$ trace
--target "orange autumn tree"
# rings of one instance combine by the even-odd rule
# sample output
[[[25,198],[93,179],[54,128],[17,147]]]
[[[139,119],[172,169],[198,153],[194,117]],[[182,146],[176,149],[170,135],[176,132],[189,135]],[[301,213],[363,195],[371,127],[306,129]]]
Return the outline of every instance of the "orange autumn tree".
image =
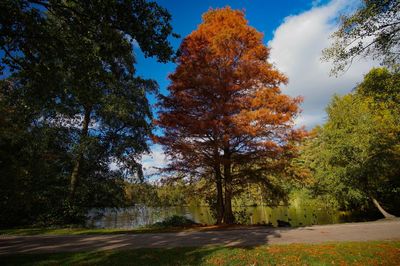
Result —
[[[267,62],[270,50],[262,43],[263,35],[248,24],[243,12],[226,7],[221,9],[211,9],[203,15],[203,20],[199,27],[184,39],[180,47],[176,70],[170,77],[169,96],[161,96],[159,107],[159,118],[155,123],[164,130],[164,135],[155,137],[157,143],[162,144],[165,152],[171,159],[167,170],[197,175],[209,175],[216,187],[216,212],[217,223],[234,224],[231,201],[236,185],[245,180],[262,181],[265,176],[284,169],[285,165],[295,148],[295,143],[301,136],[302,131],[293,129],[293,121],[299,110],[300,98],[292,98],[281,93],[279,86],[287,82],[287,78]]]

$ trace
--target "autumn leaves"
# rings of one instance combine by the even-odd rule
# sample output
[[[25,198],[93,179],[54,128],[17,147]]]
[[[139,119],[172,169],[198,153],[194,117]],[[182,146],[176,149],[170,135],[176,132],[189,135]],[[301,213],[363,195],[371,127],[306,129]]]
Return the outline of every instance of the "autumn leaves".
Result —
[[[293,128],[293,120],[299,112],[299,104],[302,98],[292,98],[281,93],[279,86],[287,82],[287,78],[268,62],[269,50],[263,43],[262,34],[248,24],[243,12],[227,8],[213,9],[203,15],[203,21],[198,28],[185,38],[180,47],[176,70],[170,77],[169,96],[162,96],[159,105],[160,110],[157,124],[165,132],[155,140],[162,145],[167,155],[171,158],[168,171],[183,172],[199,178],[204,178],[215,186],[216,197],[215,212],[218,223],[234,223],[231,201],[232,197],[244,182],[268,182],[267,176],[273,171],[277,173],[283,170],[288,160],[295,150],[294,143],[302,137],[304,131]]]

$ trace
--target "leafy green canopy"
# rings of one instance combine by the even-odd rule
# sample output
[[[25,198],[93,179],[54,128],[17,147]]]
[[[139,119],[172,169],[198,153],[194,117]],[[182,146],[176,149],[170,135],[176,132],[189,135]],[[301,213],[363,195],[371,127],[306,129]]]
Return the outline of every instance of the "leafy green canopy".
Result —
[[[2,64],[15,74],[10,79],[13,88],[17,88],[17,93],[28,99],[29,107],[36,117],[46,121],[67,123],[79,127],[81,122],[75,119],[84,117],[85,111],[90,113],[92,123],[96,125],[97,135],[102,136],[105,143],[115,144],[107,148],[118,157],[128,154],[141,153],[147,149],[145,141],[148,134],[151,115],[145,93],[156,88],[156,82],[135,77],[133,45],[137,42],[146,56],[156,55],[162,63],[170,59],[173,51],[166,38],[171,34],[170,16],[166,10],[153,3],[141,1],[24,1],[2,1],[1,12],[0,46],[3,52]]]
[[[364,81],[360,84],[355,92],[342,97],[335,96],[327,109],[328,119],[325,125],[317,130],[317,136],[309,142],[303,156],[314,174],[315,180],[315,193],[322,195],[328,195],[336,199],[343,208],[358,208],[369,203],[371,198],[381,199],[387,206],[395,208],[395,199],[399,198],[400,188],[400,172],[398,166],[400,162],[400,118],[397,100],[400,93],[399,74],[393,74],[384,69],[374,69],[365,76]]]
[[[1,224],[30,223],[50,220],[39,216],[67,217],[72,210],[73,216],[91,206],[113,206],[122,202],[123,192],[121,176],[130,176],[141,171],[138,162],[139,155],[148,150],[147,143],[151,128],[151,111],[145,94],[156,90],[157,84],[151,80],[145,80],[135,75],[133,47],[138,44],[146,56],[156,56],[161,63],[170,60],[173,52],[168,40],[172,33],[169,13],[155,3],[142,0],[102,1],[97,0],[77,1],[6,0],[0,2],[0,33],[1,67],[5,78],[1,82],[0,100],[1,116],[0,148],[1,196]],[[74,201],[68,202],[68,182],[74,192]],[[112,162],[118,162],[122,170],[109,169]],[[76,182],[72,185],[72,176]],[[16,203],[16,208],[9,210]]]
[[[342,17],[339,29],[332,35],[333,43],[330,47],[323,50],[323,60],[332,60],[334,64],[331,74],[337,74],[346,70],[357,56],[365,57],[370,56],[375,59],[379,59],[385,65],[390,67],[397,68],[399,64],[400,55],[399,51],[400,45],[400,2],[397,0],[364,0],[359,9],[352,15]]]

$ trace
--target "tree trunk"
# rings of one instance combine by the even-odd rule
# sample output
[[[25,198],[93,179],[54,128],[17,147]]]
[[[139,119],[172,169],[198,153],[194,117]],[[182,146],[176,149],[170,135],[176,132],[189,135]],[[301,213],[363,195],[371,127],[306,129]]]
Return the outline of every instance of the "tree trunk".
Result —
[[[372,197],[372,200],[374,204],[382,214],[385,218],[394,218],[397,217],[385,211],[383,208],[376,199]]]
[[[217,193],[217,207],[216,205],[217,211],[216,223],[218,224],[221,224],[223,219],[224,211],[223,193],[222,184],[222,179],[220,165],[216,166],[214,170],[215,170],[216,183]]]
[[[224,170],[225,190],[224,215],[223,222],[226,224],[233,224],[235,221],[232,210],[232,203],[231,205],[232,197],[232,185],[231,166],[230,157],[229,153],[226,149],[224,152]]]
[[[72,203],[74,202],[77,185],[78,185],[80,168],[82,163],[83,157],[83,142],[86,137],[87,137],[88,133],[88,128],[90,123],[91,109],[92,108],[86,108],[85,106],[84,120],[83,118],[82,130],[80,136],[78,152],[78,154],[76,158],[73,163],[74,165],[73,170],[71,174],[70,181],[70,202]]]

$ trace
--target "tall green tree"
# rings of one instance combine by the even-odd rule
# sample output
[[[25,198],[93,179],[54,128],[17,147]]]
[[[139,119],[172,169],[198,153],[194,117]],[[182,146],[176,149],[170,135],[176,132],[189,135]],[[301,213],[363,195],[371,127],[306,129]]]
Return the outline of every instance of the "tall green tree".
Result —
[[[365,75],[363,82],[358,85],[357,89],[357,93],[363,96],[372,97],[374,101],[382,104],[383,103],[387,105],[391,108],[393,112],[397,112],[400,107],[400,73],[391,71],[386,68],[374,68]],[[400,115],[396,116],[400,118]]]
[[[363,0],[359,8],[351,15],[342,17],[339,29],[331,36],[333,43],[330,47],[323,50],[323,55],[322,59],[328,61],[333,61],[334,65],[331,72],[333,74],[337,74],[346,70],[357,56],[364,57],[370,56],[375,59],[379,59],[382,64],[395,68],[399,65],[400,54],[399,50],[400,46],[400,2],[397,0]]]
[[[146,56],[156,56],[161,63],[171,59],[173,51],[167,39],[173,34],[170,22],[171,17],[167,11],[155,3],[142,0],[104,1],[48,1],[13,0],[0,2],[0,32],[1,66],[7,78],[7,88],[3,85],[2,90],[10,90],[15,98],[25,103],[17,106],[26,116],[25,133],[31,132],[33,128],[49,128],[66,131],[68,141],[61,142],[69,156],[69,161],[62,170],[64,176],[69,175],[69,202],[73,205],[89,202],[92,194],[85,192],[95,189],[87,183],[106,183],[116,175],[108,167],[113,162],[120,163],[122,170],[119,174],[129,175],[141,173],[138,157],[148,150],[147,143],[151,128],[151,113],[145,93],[156,91],[157,85],[153,80],[145,80],[135,75],[134,45],[138,45]],[[12,102],[6,101],[5,108]]]
[[[354,93],[341,97],[335,96],[327,109],[328,119],[325,125],[317,130],[318,133],[308,146],[304,156],[316,179],[315,190],[318,194],[333,195],[342,207],[353,209],[373,203],[382,213],[386,217],[391,217],[377,201],[383,202],[392,209],[396,211],[396,199],[400,194],[400,172],[398,166],[400,162],[400,122],[398,108],[394,108],[397,95],[400,87],[389,88],[393,82],[394,75],[382,69],[373,69],[365,78]]]

